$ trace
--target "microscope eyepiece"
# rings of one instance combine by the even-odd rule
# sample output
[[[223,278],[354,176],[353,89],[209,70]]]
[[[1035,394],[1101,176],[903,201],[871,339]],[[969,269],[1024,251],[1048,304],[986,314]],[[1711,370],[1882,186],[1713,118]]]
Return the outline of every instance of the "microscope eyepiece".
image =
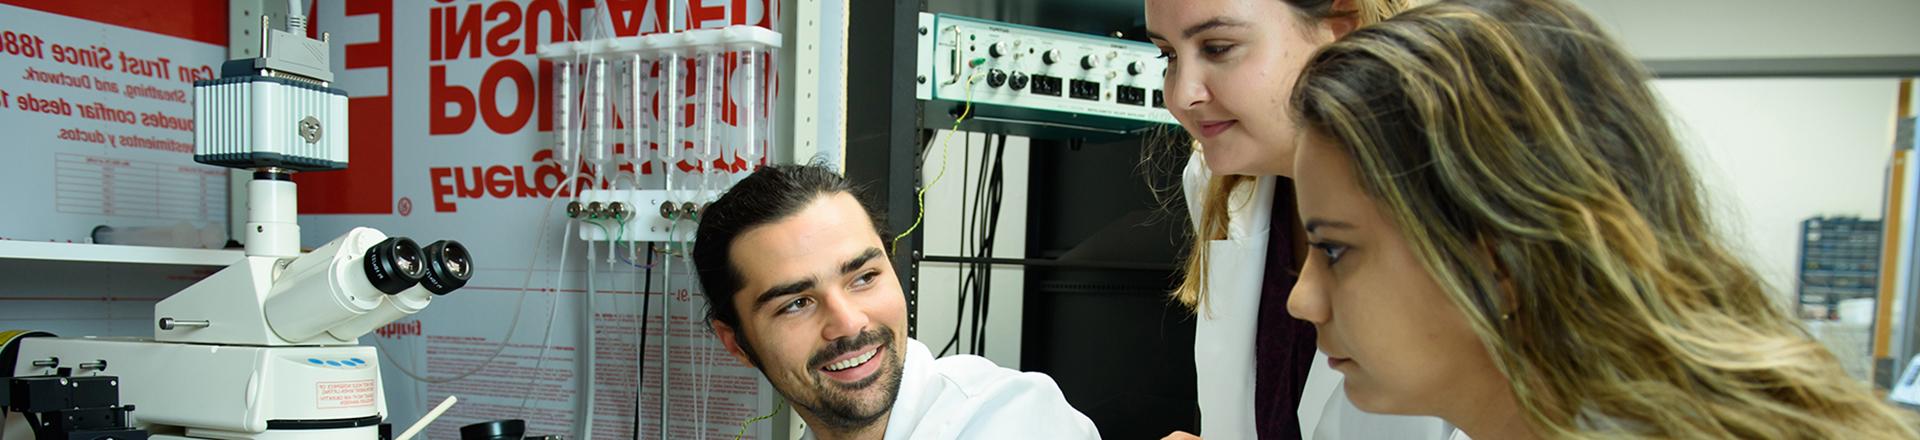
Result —
[[[420,283],[435,295],[445,295],[464,286],[471,277],[473,269],[472,261],[468,250],[459,242],[451,240],[442,240],[428,245],[422,252],[427,266]]]
[[[421,254],[421,248],[413,241],[404,237],[390,237],[368,249],[363,260],[365,272],[369,282],[377,289],[388,295],[396,294],[418,284],[427,270]]]

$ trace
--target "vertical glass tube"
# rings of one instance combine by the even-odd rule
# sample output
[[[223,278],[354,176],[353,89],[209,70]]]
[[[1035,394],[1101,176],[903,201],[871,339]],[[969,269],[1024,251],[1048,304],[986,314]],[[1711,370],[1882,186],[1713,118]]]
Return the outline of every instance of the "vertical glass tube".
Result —
[[[591,68],[588,86],[590,90],[587,98],[590,104],[588,118],[589,129],[587,142],[582,146],[595,170],[592,188],[598,188],[600,180],[609,177],[606,168],[609,158],[610,145],[605,140],[607,120],[606,97],[607,78],[606,73],[606,60],[597,58],[591,60]]]
[[[662,59],[666,62],[662,67],[662,80],[660,90],[664,132],[659,153],[663,163],[662,174],[666,181],[667,189],[671,195],[676,187],[676,183],[683,146],[682,134],[680,129],[683,122],[682,110],[684,57],[676,52],[670,52]]]
[[[570,62],[556,62],[557,84],[555,89],[554,106],[554,159],[558,162],[564,164],[570,162],[573,158],[573,151],[570,137],[573,124],[572,111],[572,80],[573,68]]]
[[[767,55],[756,60],[766,74],[756,92],[761,96],[760,109],[756,110],[761,117],[762,129],[759,143],[756,147],[756,151],[762,158],[771,160],[771,147],[778,144],[777,129],[780,123],[779,116],[775,109],[776,84],[775,80],[780,77],[776,69],[777,64],[771,61],[780,59],[779,48],[768,48]],[[804,162],[812,160],[812,158],[795,157],[788,159],[798,162]]]
[[[718,164],[722,157],[722,147],[717,140],[722,119],[719,104],[724,84],[722,58],[723,48],[715,45],[700,56],[704,67],[700,93],[704,99],[705,108],[702,112],[702,169],[706,171],[701,183],[702,193],[700,197],[702,204],[715,200],[721,184],[716,182],[716,178],[724,178],[726,170]]]
[[[634,54],[629,57],[627,64],[628,68],[626,77],[627,127],[628,139],[625,160],[632,169],[633,189],[640,189],[640,181],[642,166],[650,157],[644,128],[647,124],[646,110],[643,99],[643,78],[642,74],[645,64],[641,55]]]
[[[742,94],[745,98],[745,104],[738,113],[740,130],[745,138],[740,145],[743,160],[747,163],[747,172],[755,169],[759,164],[763,149],[758,124],[761,118],[759,97],[763,92],[759,81],[760,65],[760,52],[758,46],[751,46],[746,51],[739,69],[746,73],[746,86]]]

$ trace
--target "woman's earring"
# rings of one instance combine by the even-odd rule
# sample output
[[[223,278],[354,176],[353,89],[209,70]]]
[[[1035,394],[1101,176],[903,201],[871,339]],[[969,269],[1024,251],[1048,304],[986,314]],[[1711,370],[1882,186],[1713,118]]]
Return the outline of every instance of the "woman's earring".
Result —
[[[1501,321],[1511,321],[1513,317],[1513,312],[1506,312],[1501,315]]]

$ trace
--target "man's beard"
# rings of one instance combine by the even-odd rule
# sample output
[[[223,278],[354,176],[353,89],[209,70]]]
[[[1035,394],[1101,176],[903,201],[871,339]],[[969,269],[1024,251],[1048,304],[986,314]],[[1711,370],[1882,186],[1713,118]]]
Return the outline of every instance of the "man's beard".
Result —
[[[889,327],[883,327],[852,337],[839,339],[820,350],[810,358],[807,364],[813,382],[810,386],[801,384],[786,384],[770,380],[778,391],[791,403],[813,415],[823,427],[837,431],[849,431],[869,427],[888,414],[898,394],[903,375],[904,363],[899,344],[895,343],[895,334]],[[873,344],[879,344],[886,355],[880,371],[867,379],[845,386],[826,379],[815,366]],[[886,390],[880,403],[871,408],[862,408],[863,402],[844,392],[845,389],[859,390],[874,386],[876,382]],[[797,387],[811,387],[810,399],[799,393]],[[765,375],[767,367],[756,359],[755,363]],[[777,375],[766,374],[771,379]]]

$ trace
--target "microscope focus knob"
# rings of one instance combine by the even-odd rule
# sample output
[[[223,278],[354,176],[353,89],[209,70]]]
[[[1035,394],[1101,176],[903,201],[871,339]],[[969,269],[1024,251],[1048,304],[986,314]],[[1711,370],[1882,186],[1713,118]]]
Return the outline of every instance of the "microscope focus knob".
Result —
[[[158,327],[162,330],[172,330],[183,327],[188,328],[203,328],[210,327],[210,321],[206,320],[177,320],[171,317],[164,317],[158,320]]]

